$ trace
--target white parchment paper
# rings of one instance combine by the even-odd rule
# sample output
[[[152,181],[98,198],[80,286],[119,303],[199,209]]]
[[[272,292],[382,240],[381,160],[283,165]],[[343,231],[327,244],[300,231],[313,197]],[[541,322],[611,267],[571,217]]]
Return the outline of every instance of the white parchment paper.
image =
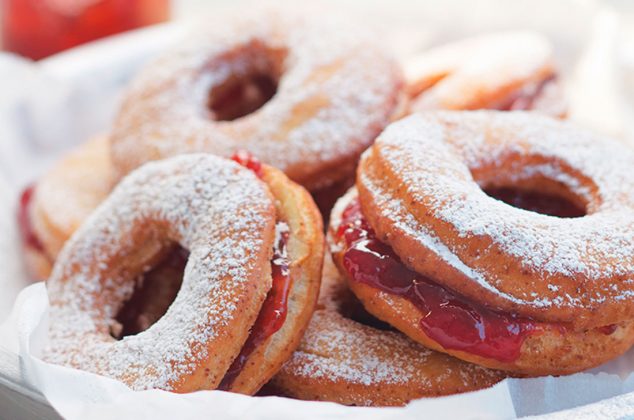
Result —
[[[299,401],[275,397],[249,397],[215,391],[178,395],[160,391],[133,392],[121,383],[91,374],[44,363],[37,357],[46,340],[47,320],[47,299],[44,284],[30,285],[23,270],[14,215],[18,191],[38,176],[65,150],[95,134],[108,130],[122,88],[139,67],[158,52],[180,39],[188,24],[181,23],[146,30],[85,47],[36,64],[0,53],[0,232],[0,321],[12,313],[0,328],[0,348],[20,355],[22,373],[28,385],[42,392],[63,416],[70,419],[98,418],[227,418],[281,419],[294,418],[484,418],[502,419],[564,410],[616,396],[615,401],[557,414],[561,418],[599,415],[624,416],[634,413],[634,397],[623,395],[634,390],[634,351],[590,372],[559,378],[511,379],[487,390],[456,396],[416,401],[404,408],[377,409],[344,407],[337,404]],[[592,0],[548,1],[431,1],[420,4],[406,1],[362,2],[351,0],[337,6],[376,27],[397,56],[403,57],[428,45],[487,30],[510,29],[536,29],[552,38],[567,77],[572,117],[580,123],[618,136],[627,142],[634,131],[630,122],[632,99],[627,92],[634,54],[625,47],[632,44],[620,26],[634,15],[628,15]]]

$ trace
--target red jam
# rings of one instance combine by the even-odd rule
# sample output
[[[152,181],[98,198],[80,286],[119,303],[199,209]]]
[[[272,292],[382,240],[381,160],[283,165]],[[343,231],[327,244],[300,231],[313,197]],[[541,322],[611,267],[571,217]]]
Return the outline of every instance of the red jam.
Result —
[[[141,276],[130,299],[124,304],[115,317],[120,326],[120,331],[111,331],[111,335],[115,338],[120,339],[126,336],[134,335],[146,330],[163,316],[176,297],[181,286],[184,272],[190,253],[182,247],[178,246],[173,249],[155,266]]]
[[[167,20],[170,8],[169,0],[1,0],[0,5],[0,39],[4,50],[11,51],[35,59],[40,59],[52,54],[95,39]]]
[[[586,215],[585,209],[573,202],[562,197],[544,193],[505,187],[503,188],[493,188],[484,190],[488,195],[515,207],[547,215],[568,218],[581,217]]]
[[[287,245],[289,234],[289,229],[286,223],[280,222],[276,225],[276,236],[271,264],[272,272],[272,286],[265,299],[250,334],[238,355],[226,373],[218,388],[222,390],[228,390],[244,367],[247,361],[256,348],[282,327],[286,319],[288,306],[288,297],[291,286],[291,280],[289,268],[290,263],[287,253]],[[260,179],[263,175],[261,162],[250,153],[241,149],[232,156],[233,160],[253,171]]]
[[[615,324],[611,324],[600,327],[597,327],[598,331],[606,335],[610,335],[614,333],[616,331],[617,327],[617,325]]]
[[[532,321],[514,316],[510,314],[496,312],[474,303],[446,289],[429,279],[407,268],[390,247],[377,239],[375,233],[364,218],[358,200],[347,207],[343,214],[338,234],[346,245],[343,257],[343,264],[352,280],[372,286],[385,292],[405,298],[415,305],[421,313],[420,327],[427,336],[445,348],[462,351],[504,362],[512,362],[519,357],[521,347],[526,337],[537,329]]]
[[[35,186],[31,185],[24,190],[21,195],[19,205],[17,217],[21,236],[24,243],[28,246],[40,252],[44,252],[44,247],[34,230],[29,212],[35,190]]]
[[[253,171],[258,177],[262,178],[263,174],[262,163],[249,152],[244,150],[238,150],[232,155],[231,159],[243,166]]]
[[[219,390],[228,390],[244,367],[248,359],[258,346],[280,329],[286,320],[288,299],[291,286],[291,279],[289,269],[290,262],[287,253],[287,245],[289,233],[288,226],[284,223],[278,223],[276,231],[276,237],[273,257],[271,261],[272,275],[272,287],[268,293],[250,333],[240,353],[233,362],[219,386]]]

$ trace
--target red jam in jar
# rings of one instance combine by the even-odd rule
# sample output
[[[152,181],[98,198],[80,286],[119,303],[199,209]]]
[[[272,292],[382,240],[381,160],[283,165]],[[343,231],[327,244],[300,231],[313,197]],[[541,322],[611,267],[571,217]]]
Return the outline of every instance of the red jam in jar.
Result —
[[[169,13],[169,0],[0,0],[1,36],[3,49],[37,60],[67,49],[99,38],[167,20]]]

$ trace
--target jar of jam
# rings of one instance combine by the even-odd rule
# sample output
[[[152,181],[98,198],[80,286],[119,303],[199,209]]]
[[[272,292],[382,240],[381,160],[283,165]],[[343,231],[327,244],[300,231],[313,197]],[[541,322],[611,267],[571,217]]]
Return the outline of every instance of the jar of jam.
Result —
[[[92,40],[143,26],[165,21],[169,15],[169,0],[0,0],[1,8],[0,12],[2,33],[1,37],[3,50],[10,51],[36,60]]]

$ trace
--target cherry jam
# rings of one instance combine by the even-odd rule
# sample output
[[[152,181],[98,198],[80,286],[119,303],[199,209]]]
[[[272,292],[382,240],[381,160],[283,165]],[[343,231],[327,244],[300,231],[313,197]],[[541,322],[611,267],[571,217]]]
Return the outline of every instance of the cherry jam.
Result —
[[[244,150],[238,150],[232,155],[231,159],[243,166],[252,171],[261,179],[263,175],[262,163],[249,152]]]
[[[289,234],[288,226],[284,223],[278,223],[276,230],[276,237],[273,257],[271,261],[272,275],[272,287],[268,293],[248,338],[239,354],[233,362],[219,386],[219,390],[228,390],[244,367],[248,359],[258,346],[281,328],[286,320],[288,304],[288,298],[291,286],[291,280],[289,268],[290,262],[287,252],[287,245]]]
[[[4,50],[15,52],[33,59],[39,59],[81,44],[106,36],[164,21],[169,17],[169,0],[163,0],[1,0],[0,5],[0,39]]]
[[[420,327],[426,335],[445,348],[462,351],[504,362],[512,362],[519,357],[521,347],[526,337],[538,328],[531,320],[516,317],[510,314],[496,312],[468,300],[443,287],[431,280],[407,268],[389,246],[377,239],[374,232],[362,215],[359,202],[356,200],[345,209],[337,234],[345,244],[346,248],[343,252],[343,265],[352,280],[369,285],[387,293],[405,298],[415,305],[421,312]]]
[[[272,286],[265,299],[250,334],[238,355],[226,373],[217,389],[228,390],[240,373],[251,355],[257,347],[282,327],[286,319],[288,306],[288,298],[291,286],[290,268],[290,262],[287,251],[287,245],[290,231],[287,224],[279,221],[276,226],[276,236],[274,244],[273,256],[271,260],[272,278]],[[232,156],[233,160],[253,171],[260,179],[263,175],[261,162],[248,152],[242,150],[237,152]]]
[[[44,247],[34,230],[30,214],[30,208],[35,190],[35,186],[31,185],[24,190],[21,195],[20,198],[17,216],[20,234],[24,243],[28,246],[40,252],[44,252]]]
[[[617,325],[615,324],[611,324],[607,325],[600,327],[597,328],[598,331],[605,335],[609,335],[613,334],[616,330],[617,329]]]

